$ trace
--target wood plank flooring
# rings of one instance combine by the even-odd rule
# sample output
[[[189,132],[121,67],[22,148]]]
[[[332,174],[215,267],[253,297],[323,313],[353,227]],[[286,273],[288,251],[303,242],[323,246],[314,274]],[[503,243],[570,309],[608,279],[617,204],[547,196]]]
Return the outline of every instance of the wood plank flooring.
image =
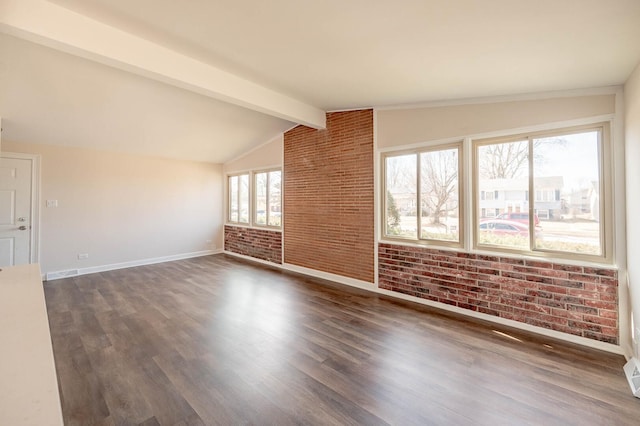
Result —
[[[223,255],[213,256],[94,274],[44,284],[65,425],[295,425],[300,424],[321,425],[640,425],[640,400],[632,396],[621,369],[625,358],[459,317],[430,308],[270,268]]]

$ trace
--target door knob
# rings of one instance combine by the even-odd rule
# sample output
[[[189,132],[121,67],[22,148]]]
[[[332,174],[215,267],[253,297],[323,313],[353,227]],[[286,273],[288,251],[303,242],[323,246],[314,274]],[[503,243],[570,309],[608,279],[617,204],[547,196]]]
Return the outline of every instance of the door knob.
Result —
[[[23,225],[23,226],[18,227],[19,230],[26,230],[27,228],[27,227]]]

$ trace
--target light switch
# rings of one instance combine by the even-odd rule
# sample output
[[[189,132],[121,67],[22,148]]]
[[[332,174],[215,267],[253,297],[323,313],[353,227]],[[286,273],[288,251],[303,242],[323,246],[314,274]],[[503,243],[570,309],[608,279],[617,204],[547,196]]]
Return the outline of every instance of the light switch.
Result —
[[[46,207],[49,208],[54,207],[58,207],[58,200],[46,200]]]

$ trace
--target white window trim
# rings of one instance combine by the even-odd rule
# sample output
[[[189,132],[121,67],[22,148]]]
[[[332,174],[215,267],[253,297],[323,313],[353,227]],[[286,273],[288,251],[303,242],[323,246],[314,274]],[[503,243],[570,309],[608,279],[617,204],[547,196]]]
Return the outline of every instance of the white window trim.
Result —
[[[251,221],[252,227],[263,229],[269,229],[278,230],[282,228],[282,210],[283,190],[282,186],[283,178],[282,168],[271,168],[265,169],[256,170],[251,172],[251,183],[254,195],[252,198]],[[281,226],[269,225],[269,190],[270,182],[269,173],[278,171],[281,175],[281,195],[280,202]],[[266,224],[260,224],[256,223],[257,209],[257,203],[256,176],[262,173],[267,173],[266,203],[265,211],[266,215]]]
[[[376,164],[378,171],[376,182],[378,186],[379,202],[376,210],[378,231],[377,242],[418,247],[425,247],[424,241],[385,236],[386,228],[385,223],[386,200],[385,187],[386,183],[385,168],[385,160],[387,156],[398,155],[404,152],[408,153],[455,143],[462,139],[459,185],[470,190],[461,189],[460,203],[465,208],[460,210],[461,244],[452,247],[430,239],[428,245],[438,249],[449,250],[482,255],[514,257],[528,259],[560,260],[566,264],[595,266],[616,269],[619,255],[624,256],[624,236],[619,227],[614,227],[613,221],[619,217],[619,209],[615,207],[614,200],[624,194],[619,188],[625,181],[619,182],[622,174],[619,163],[624,164],[619,150],[622,145],[620,127],[616,121],[616,113],[596,116],[482,133],[466,135],[462,138],[450,138],[382,148],[378,149]],[[603,132],[603,142],[602,146],[606,148],[602,160],[603,169],[601,183],[605,189],[605,208],[602,217],[605,236],[603,240],[604,256],[588,256],[584,258],[579,255],[567,256],[562,252],[553,252],[501,250],[493,247],[476,247],[474,243],[474,222],[475,200],[473,164],[473,141],[481,139],[510,137],[515,135],[527,133],[547,133],[577,127],[594,127],[601,125],[609,128]]]
[[[388,150],[380,154],[380,168],[381,172],[380,191],[381,197],[379,217],[380,227],[380,241],[395,242],[408,242],[424,246],[425,245],[437,247],[463,248],[465,239],[465,227],[463,221],[465,217],[465,204],[464,200],[465,188],[465,175],[463,159],[464,145],[462,139],[456,139],[455,141],[446,143],[431,143],[419,148],[399,150]],[[420,238],[422,217],[420,212],[422,203],[420,184],[420,158],[422,153],[440,151],[449,149],[458,149],[458,215],[459,221],[456,228],[458,231],[458,241],[452,241],[424,238]],[[418,184],[416,188],[416,237],[390,236],[386,234],[386,215],[387,207],[386,184],[386,159],[391,157],[414,154],[417,156],[416,163],[416,181]]]
[[[491,251],[536,257],[585,261],[591,263],[597,263],[610,264],[614,262],[613,250],[614,244],[612,216],[613,218],[613,195],[614,189],[612,185],[613,173],[612,166],[613,144],[612,125],[610,121],[596,121],[576,126],[556,127],[544,130],[521,133],[510,133],[490,138],[469,138],[472,152],[472,168],[471,177],[473,204],[474,208],[470,210],[471,215],[470,220],[473,225],[471,246],[474,251]],[[601,196],[600,205],[601,228],[600,226],[601,255],[593,255],[534,248],[534,241],[530,239],[530,248],[526,250],[510,247],[495,246],[478,243],[478,225],[480,220],[479,207],[480,194],[476,177],[478,172],[477,151],[479,146],[504,141],[523,139],[555,135],[570,134],[583,130],[592,130],[601,128],[601,138],[599,146],[600,175],[599,179]],[[530,224],[530,230],[533,220],[533,212],[536,196],[533,186],[534,176],[530,172],[529,179],[529,201]],[[529,170],[533,170],[532,144],[529,142]]]
[[[226,224],[233,225],[238,225],[247,226],[251,224],[251,197],[252,193],[251,176],[251,172],[239,172],[237,173],[232,173],[227,175],[225,184],[226,186],[225,190],[227,195],[226,200]],[[240,176],[244,176],[247,175],[249,179],[248,196],[248,204],[249,202],[248,211],[248,222],[234,221],[231,220],[231,202],[230,179],[233,177],[238,177],[238,191],[237,195],[238,199],[238,218],[240,218]]]
[[[281,171],[281,198],[280,202],[281,218],[285,215],[283,210],[284,189],[282,184],[284,181],[282,167],[278,166],[273,167],[238,171],[226,173],[224,186],[225,198],[225,226],[232,226],[253,229],[270,230],[268,231],[282,232],[282,218],[280,226],[256,224],[255,221],[256,210],[255,189],[255,175],[259,173]],[[249,175],[249,222],[237,222],[231,221],[231,207],[230,178],[236,176],[242,176]]]

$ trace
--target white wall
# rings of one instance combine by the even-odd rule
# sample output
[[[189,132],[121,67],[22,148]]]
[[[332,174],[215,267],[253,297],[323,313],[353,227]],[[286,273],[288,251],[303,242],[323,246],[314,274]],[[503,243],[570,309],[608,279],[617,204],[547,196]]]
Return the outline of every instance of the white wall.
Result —
[[[72,269],[94,267],[218,249],[222,248],[222,211],[223,189],[222,166],[208,163],[168,159],[41,144],[17,143],[5,139],[2,151],[37,154],[41,155],[41,203],[40,262],[43,273]],[[58,200],[58,208],[46,208],[46,200]],[[89,253],[89,259],[77,260],[78,253]]]
[[[225,174],[230,173],[269,168],[282,167],[283,163],[283,152],[284,134],[280,134],[274,138],[239,157],[224,164],[223,169]]]
[[[442,139],[499,131],[611,114],[615,112],[615,94],[603,94],[601,95],[557,97],[558,98],[511,101],[502,102],[489,99],[485,101],[471,104],[424,107],[401,109],[377,110],[376,124],[377,128],[377,145],[380,149]]]
[[[238,157],[228,162],[223,165],[223,174],[225,175],[239,172],[254,171],[265,169],[281,167],[283,166],[284,133],[281,133],[272,139],[266,142]],[[223,192],[224,196],[222,204],[225,212],[227,212],[228,189],[225,180]],[[222,220],[226,221],[226,213]]]
[[[634,323],[636,328],[640,327],[640,223],[637,219],[640,215],[640,86],[640,64],[631,75],[624,87],[625,107],[625,142],[627,203],[626,207],[627,219],[627,240],[628,274],[630,297],[630,302]],[[637,348],[635,356],[640,356]],[[640,340],[635,342],[640,345]]]

